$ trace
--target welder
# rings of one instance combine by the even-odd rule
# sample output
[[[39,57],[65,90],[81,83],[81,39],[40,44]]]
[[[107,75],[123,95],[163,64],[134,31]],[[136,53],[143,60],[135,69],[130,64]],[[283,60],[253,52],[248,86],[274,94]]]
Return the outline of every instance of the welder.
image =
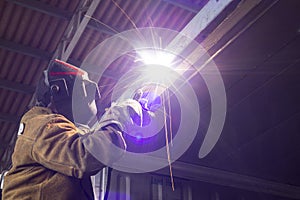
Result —
[[[4,186],[2,200],[17,199],[78,199],[82,200],[87,199],[94,199],[90,177],[106,166],[104,163],[112,163],[118,160],[122,155],[110,155],[112,145],[117,145],[122,151],[126,151],[126,143],[122,135],[126,124],[134,123],[130,117],[131,113],[142,118],[141,106],[138,101],[131,99],[118,103],[113,104],[101,117],[96,118],[97,108],[96,102],[100,97],[97,83],[89,79],[87,72],[79,68],[59,60],[54,60],[49,65],[36,89],[34,105],[23,115],[18,132],[18,137],[12,158],[12,167],[8,172],[4,178]],[[103,155],[108,155],[103,163],[92,156],[88,149],[93,149],[93,145],[98,145],[97,149],[104,151]],[[75,115],[72,109],[75,100],[77,104],[80,103],[79,112]],[[98,122],[97,129],[92,129],[89,125],[95,118]],[[79,83],[80,87],[75,87],[75,81]],[[76,91],[76,99],[72,99]]]

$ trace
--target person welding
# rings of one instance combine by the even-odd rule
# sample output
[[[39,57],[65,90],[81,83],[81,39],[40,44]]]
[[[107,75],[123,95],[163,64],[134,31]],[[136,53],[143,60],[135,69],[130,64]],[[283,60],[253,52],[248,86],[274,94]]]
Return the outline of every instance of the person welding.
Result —
[[[94,199],[93,191],[90,176],[94,175],[100,170],[105,167],[105,163],[113,163],[121,157],[122,153],[118,155],[110,155],[110,151],[113,145],[117,145],[121,150],[126,151],[126,143],[122,135],[126,124],[134,123],[130,117],[129,111],[142,118],[143,113],[141,105],[137,100],[130,99],[118,104],[113,104],[98,120],[97,129],[93,129],[88,126],[91,121],[96,119],[97,107],[96,102],[100,97],[97,83],[89,79],[87,72],[81,69],[60,60],[54,60],[50,64],[38,86],[35,93],[35,102],[33,107],[27,112],[23,116],[21,120],[16,143],[12,157],[12,168],[9,170],[4,178],[4,185],[2,197],[3,200],[30,199],[65,199],[78,199],[82,200],[89,199]],[[95,145],[104,152],[103,155],[108,155],[103,163],[92,156],[88,149],[92,149]],[[78,114],[75,117],[72,108],[72,101],[77,101],[80,105]],[[73,87],[76,80],[80,87]],[[76,99],[72,99],[74,91],[76,94]]]

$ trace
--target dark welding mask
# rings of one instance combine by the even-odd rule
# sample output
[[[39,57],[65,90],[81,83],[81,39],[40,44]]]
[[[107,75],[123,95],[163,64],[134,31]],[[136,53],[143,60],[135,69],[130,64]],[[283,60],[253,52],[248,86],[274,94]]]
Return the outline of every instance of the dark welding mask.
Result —
[[[49,85],[52,101],[58,113],[63,115],[73,122],[76,121],[77,123],[86,124],[90,121],[90,119],[96,115],[97,109],[95,101],[100,100],[100,95],[97,83],[94,82],[89,79],[87,72],[83,70],[65,62],[56,59],[50,63],[45,75]],[[76,110],[76,112],[72,111]]]

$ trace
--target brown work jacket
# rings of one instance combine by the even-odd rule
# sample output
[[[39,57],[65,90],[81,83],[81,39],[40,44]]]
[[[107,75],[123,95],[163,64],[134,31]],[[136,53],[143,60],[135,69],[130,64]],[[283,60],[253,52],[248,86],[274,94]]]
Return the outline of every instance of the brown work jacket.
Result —
[[[25,199],[42,200],[50,199],[53,200],[77,200],[94,199],[90,176],[96,173],[105,166],[88,153],[81,141],[82,138],[74,124],[61,115],[52,113],[50,109],[39,107],[34,107],[25,114],[22,118],[18,137],[12,158],[12,168],[5,177],[2,200],[18,199],[25,200]]]

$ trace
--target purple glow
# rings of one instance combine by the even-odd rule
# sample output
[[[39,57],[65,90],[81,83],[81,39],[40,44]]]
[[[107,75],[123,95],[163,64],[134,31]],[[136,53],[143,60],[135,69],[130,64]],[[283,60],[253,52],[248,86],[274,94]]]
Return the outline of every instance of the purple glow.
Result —
[[[137,141],[140,141],[142,138],[141,134],[138,134],[134,137],[136,137]]]

